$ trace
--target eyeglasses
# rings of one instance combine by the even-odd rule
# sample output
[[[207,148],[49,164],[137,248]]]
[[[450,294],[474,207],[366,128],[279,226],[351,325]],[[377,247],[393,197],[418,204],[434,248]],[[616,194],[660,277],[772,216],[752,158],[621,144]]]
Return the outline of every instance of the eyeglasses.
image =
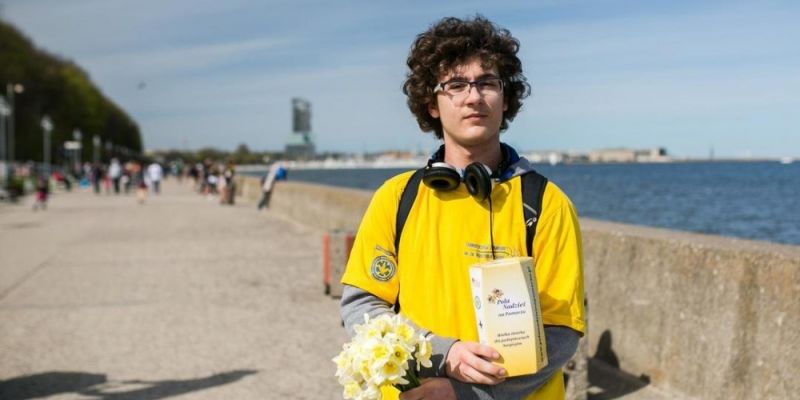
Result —
[[[473,81],[466,81],[462,79],[454,79],[446,82],[438,83],[433,90],[434,93],[442,92],[453,98],[453,100],[462,100],[466,98],[473,86],[477,89],[478,93],[483,96],[499,95],[503,90],[503,80],[497,77],[487,77]]]

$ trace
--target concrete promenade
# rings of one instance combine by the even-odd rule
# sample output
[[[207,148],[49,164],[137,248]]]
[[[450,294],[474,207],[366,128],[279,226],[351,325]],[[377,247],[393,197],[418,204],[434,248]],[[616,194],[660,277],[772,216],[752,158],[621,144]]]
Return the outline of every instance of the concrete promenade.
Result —
[[[269,212],[257,212],[253,203],[258,196],[257,178],[241,184],[243,195],[236,206],[222,206],[193,192],[189,186],[167,181],[160,196],[150,196],[144,205],[138,205],[135,196],[96,195],[86,191],[54,194],[47,211],[32,212],[30,195],[19,204],[0,203],[0,399],[108,399],[119,400],[177,398],[206,399],[341,399],[341,391],[333,376],[335,366],[330,361],[346,338],[338,317],[338,301],[323,295],[321,271],[322,230],[356,224],[370,193],[296,183],[282,183]],[[589,363],[589,400],[640,400],[685,398],[639,379],[641,368],[630,368],[631,375],[592,359]],[[616,232],[593,223],[587,224],[586,233],[594,247],[620,240],[604,238],[605,232]],[[604,301],[601,295],[592,295],[595,316],[603,314],[601,304],[615,304],[617,310],[625,301]],[[589,319],[598,337],[610,316]],[[623,362],[648,349],[618,351]],[[595,256],[587,259],[587,271],[609,268],[596,265],[601,259]],[[627,349],[625,340],[619,340],[621,330],[615,329],[615,348]],[[601,355],[598,345],[591,344],[589,354]],[[615,354],[610,345],[603,354]]]
[[[160,196],[150,196],[144,205],[138,205],[134,196],[95,195],[90,192],[55,193],[46,212],[31,212],[30,196],[18,205],[0,204],[0,399],[155,399],[168,398],[217,399],[340,399],[341,392],[333,376],[335,365],[330,361],[346,338],[338,317],[338,302],[324,295],[321,280],[321,232],[267,212],[257,213],[252,205],[222,206],[191,191],[189,186],[167,181]]]

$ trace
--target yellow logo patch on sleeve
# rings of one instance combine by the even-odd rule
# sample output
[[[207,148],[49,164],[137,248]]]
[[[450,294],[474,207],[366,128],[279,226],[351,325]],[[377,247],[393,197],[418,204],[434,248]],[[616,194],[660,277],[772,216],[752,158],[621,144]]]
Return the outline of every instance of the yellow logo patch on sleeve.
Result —
[[[396,271],[396,265],[394,261],[390,258],[386,256],[377,256],[373,261],[371,265],[371,274],[374,279],[380,281],[384,282],[388,281],[395,275]]]

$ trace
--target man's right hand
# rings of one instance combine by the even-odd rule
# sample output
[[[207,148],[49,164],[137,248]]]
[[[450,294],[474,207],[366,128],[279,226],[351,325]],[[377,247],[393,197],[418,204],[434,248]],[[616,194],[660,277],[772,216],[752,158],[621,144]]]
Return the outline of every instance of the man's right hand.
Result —
[[[473,383],[494,385],[503,382],[507,374],[505,369],[491,362],[491,360],[496,360],[500,357],[498,352],[491,347],[474,342],[456,341],[448,352],[446,360],[446,371],[448,376],[454,379],[467,383]]]

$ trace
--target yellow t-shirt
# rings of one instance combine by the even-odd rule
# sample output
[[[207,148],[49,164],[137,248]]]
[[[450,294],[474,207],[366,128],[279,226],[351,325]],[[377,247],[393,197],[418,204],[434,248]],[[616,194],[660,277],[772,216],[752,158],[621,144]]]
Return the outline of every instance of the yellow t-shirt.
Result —
[[[493,237],[496,258],[527,256],[525,225],[519,175],[496,185],[492,192],[492,223],[490,224],[489,201],[479,202],[472,198],[463,185],[450,192],[436,191],[420,183],[417,195],[402,232],[399,259],[394,244],[396,216],[400,198],[413,170],[392,178],[376,191],[358,230],[342,282],[362,289],[392,304],[399,298],[401,314],[437,335],[468,341],[479,341],[472,304],[468,267],[473,264],[492,259],[490,229],[493,225]],[[555,184],[547,182],[533,245],[535,268],[544,324],[565,326],[583,333],[585,328],[583,301],[584,296],[581,241],[577,215],[569,199]],[[560,372],[527,399],[555,399],[564,397],[563,377]]]

